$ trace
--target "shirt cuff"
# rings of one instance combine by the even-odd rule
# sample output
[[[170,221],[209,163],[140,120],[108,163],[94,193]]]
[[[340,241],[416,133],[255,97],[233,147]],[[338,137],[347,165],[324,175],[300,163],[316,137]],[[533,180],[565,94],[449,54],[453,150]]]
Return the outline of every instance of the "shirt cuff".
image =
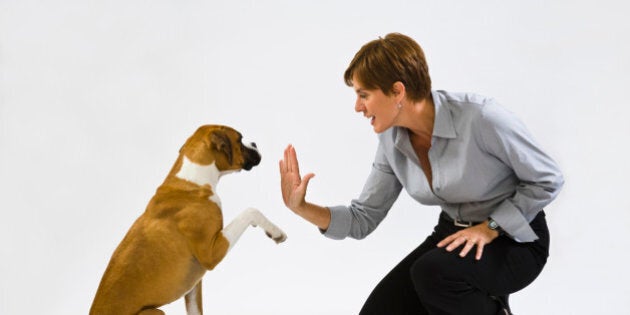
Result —
[[[532,242],[538,239],[538,237],[533,230],[527,220],[522,214],[519,209],[515,207],[512,203],[505,199],[499,206],[490,216],[494,220],[497,222],[500,227],[516,241],[521,243],[528,242]]]
[[[332,239],[339,240],[346,238],[349,234],[352,220],[352,216],[350,212],[347,207],[343,206],[336,206],[334,207],[329,207],[331,214],[331,220],[328,229],[324,231],[325,230],[320,229],[320,232],[325,236]]]

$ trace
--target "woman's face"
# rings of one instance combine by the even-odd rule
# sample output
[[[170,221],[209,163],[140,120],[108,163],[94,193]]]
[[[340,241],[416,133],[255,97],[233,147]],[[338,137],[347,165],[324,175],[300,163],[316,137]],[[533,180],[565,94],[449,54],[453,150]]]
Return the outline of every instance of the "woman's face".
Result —
[[[355,105],[355,111],[359,113],[363,113],[363,116],[369,119],[373,128],[376,133],[380,133],[393,126],[400,111],[400,110],[397,106],[398,102],[396,100],[394,95],[388,96],[381,90],[379,89],[368,90],[362,87],[361,83],[357,81],[355,76],[353,80],[353,87],[357,95],[357,99]]]

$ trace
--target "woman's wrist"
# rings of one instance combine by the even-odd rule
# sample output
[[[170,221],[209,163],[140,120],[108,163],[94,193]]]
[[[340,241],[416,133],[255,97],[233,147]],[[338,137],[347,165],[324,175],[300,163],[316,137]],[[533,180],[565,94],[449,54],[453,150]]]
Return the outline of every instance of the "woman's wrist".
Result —
[[[489,220],[487,220],[481,223],[481,224],[485,226],[485,229],[488,234],[493,238],[491,239],[497,238],[499,235],[500,237],[500,231],[498,227],[494,229],[490,227],[489,222]]]
[[[326,230],[329,226],[331,219],[331,214],[328,208],[313,204],[305,201],[305,202],[296,207],[291,210],[298,215],[308,221],[315,225],[322,230]]]
[[[303,216],[303,214],[307,213],[308,211],[308,203],[305,201],[303,201],[303,202],[297,205],[290,208],[292,211],[298,215]]]

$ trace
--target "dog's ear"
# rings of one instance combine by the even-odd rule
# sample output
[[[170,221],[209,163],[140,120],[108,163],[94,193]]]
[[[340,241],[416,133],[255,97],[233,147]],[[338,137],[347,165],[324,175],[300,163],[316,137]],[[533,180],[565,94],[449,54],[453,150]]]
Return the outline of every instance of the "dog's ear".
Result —
[[[232,147],[230,139],[224,132],[220,130],[216,130],[211,133],[210,142],[211,140],[211,149],[215,150],[215,151],[223,153],[227,158],[229,164],[231,165],[233,162],[232,151]]]

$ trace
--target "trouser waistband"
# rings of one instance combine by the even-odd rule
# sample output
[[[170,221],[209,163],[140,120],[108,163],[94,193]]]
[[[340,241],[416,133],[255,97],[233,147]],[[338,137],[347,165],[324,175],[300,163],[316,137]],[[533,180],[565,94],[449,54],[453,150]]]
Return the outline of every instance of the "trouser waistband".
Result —
[[[456,226],[461,227],[469,227],[482,223],[482,221],[461,221],[456,219],[452,219],[446,212],[442,211],[440,215],[440,219],[444,220]]]

